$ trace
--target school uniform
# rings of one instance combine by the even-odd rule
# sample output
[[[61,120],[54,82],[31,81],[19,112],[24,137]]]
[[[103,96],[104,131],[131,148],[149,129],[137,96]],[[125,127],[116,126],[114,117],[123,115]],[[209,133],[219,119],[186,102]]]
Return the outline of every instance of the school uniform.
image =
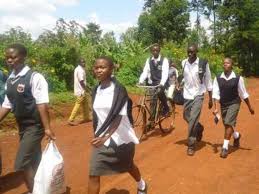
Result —
[[[224,72],[219,76],[218,76],[214,79],[213,86],[213,96],[212,96],[214,99],[219,100],[221,107],[221,111],[223,123],[224,125],[228,125],[234,127],[235,127],[238,114],[240,107],[241,102],[241,98],[245,99],[249,97],[249,95],[246,90],[244,83],[243,77],[239,76],[238,76],[232,71],[228,78],[225,76]]]
[[[209,65],[207,62],[206,67],[204,74],[204,76],[201,81],[201,79],[199,76],[199,64],[200,60],[197,56],[197,58],[191,65],[187,58],[186,59],[182,61],[183,74],[184,78],[183,96],[185,100],[184,105],[184,113],[183,115],[185,120],[188,124],[188,147],[193,148],[195,144],[199,131],[203,128],[199,120],[204,99],[204,93],[207,91],[212,91],[212,87],[213,87],[211,79],[211,74],[210,70]]]
[[[8,109],[12,109],[17,122],[19,131],[20,141],[15,163],[15,171],[24,170],[31,166],[36,169],[40,161],[41,157],[41,141],[44,136],[44,131],[39,112],[37,108],[37,104],[42,104],[49,103],[48,90],[48,85],[44,77],[40,74],[32,71],[28,66],[24,66],[24,68],[16,75],[12,72],[7,80],[6,85],[6,93],[4,101],[2,106]]]
[[[166,114],[169,110],[168,104],[167,103],[167,99],[165,93],[164,94],[165,85],[168,79],[169,65],[168,59],[163,57],[160,55],[156,58],[152,57],[147,59],[142,73],[139,79],[139,83],[144,83],[146,79],[147,80],[147,84],[152,86],[156,86],[159,85],[164,86],[157,95],[161,102],[164,108],[163,114],[164,113]],[[156,98],[151,101],[151,110],[155,109],[154,108],[153,109],[155,102]],[[152,95],[154,92],[151,94]]]
[[[93,125],[95,137],[102,137],[112,122],[119,114],[122,118],[118,127],[116,130],[106,142],[101,146],[97,148],[93,146],[90,162],[90,168],[89,173],[91,176],[95,176],[108,175],[120,173],[127,172],[132,168],[134,155],[135,151],[135,144],[139,143],[138,139],[135,134],[134,130],[132,126],[132,122],[131,107],[132,103],[128,96],[126,89],[118,82],[113,78],[110,86],[102,90],[99,84],[93,91]]]
[[[176,84],[176,80],[178,77],[178,70],[174,67],[170,67],[169,69],[168,80],[168,84],[169,86],[166,92],[167,96],[167,98],[172,99],[173,99],[173,96]]]

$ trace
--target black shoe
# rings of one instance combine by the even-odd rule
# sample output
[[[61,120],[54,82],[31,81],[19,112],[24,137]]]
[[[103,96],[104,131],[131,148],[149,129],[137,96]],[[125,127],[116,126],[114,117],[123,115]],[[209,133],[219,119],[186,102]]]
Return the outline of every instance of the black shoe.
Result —
[[[240,141],[241,135],[239,132],[239,137],[236,139],[234,138],[233,146],[237,148],[239,148],[240,144]]]
[[[198,129],[197,135],[196,139],[198,143],[199,142],[202,140],[204,128],[203,125],[200,125]]]
[[[194,148],[190,147],[188,147],[187,151],[187,155],[192,156],[193,156],[195,152]]]
[[[228,150],[224,148],[222,148],[220,155],[221,158],[227,158],[228,154]]]

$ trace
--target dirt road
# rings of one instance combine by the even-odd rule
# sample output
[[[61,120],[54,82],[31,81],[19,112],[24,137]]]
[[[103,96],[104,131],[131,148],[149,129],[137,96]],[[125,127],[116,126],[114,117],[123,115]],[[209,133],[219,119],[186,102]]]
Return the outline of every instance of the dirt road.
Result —
[[[251,116],[244,102],[242,103],[241,110],[239,115],[237,128],[242,135],[241,144],[240,149],[236,150],[230,147],[231,153],[227,159],[223,159],[219,157],[221,146],[223,142],[223,126],[221,122],[216,126],[213,122],[213,117],[211,112],[207,107],[207,101],[204,105],[201,120],[205,128],[203,140],[198,145],[198,150],[193,157],[186,156],[186,146],[187,126],[182,117],[182,111],[181,107],[177,107],[176,124],[176,129],[169,134],[162,137],[159,131],[152,134],[148,139],[137,146],[135,160],[140,168],[144,178],[148,181],[149,187],[149,194],[171,194],[175,193],[183,194],[187,193],[198,194],[259,194],[259,121],[258,117],[259,111],[259,79],[249,79],[249,85],[248,90],[251,96],[251,100],[257,115]],[[57,144],[65,160],[65,173],[67,185],[67,193],[76,194],[83,194],[87,193],[87,186],[88,164],[90,149],[89,142],[92,136],[92,132],[91,123],[73,127],[65,125],[66,119],[54,121],[53,126],[57,136]],[[17,134],[8,134],[0,138],[2,146],[3,166],[3,173],[0,182],[0,193],[13,194],[20,194],[26,192],[26,188],[22,183],[20,177],[13,173],[13,165],[18,143],[18,138]],[[104,177],[101,182],[101,194],[132,194],[136,193],[136,185],[128,174],[118,175],[119,176]],[[68,114],[72,109],[67,109],[64,113]]]

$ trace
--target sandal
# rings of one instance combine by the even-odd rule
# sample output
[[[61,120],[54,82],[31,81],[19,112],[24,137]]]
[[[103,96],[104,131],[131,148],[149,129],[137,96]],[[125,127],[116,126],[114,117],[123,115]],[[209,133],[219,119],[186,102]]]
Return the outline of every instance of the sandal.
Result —
[[[145,189],[142,190],[138,188],[137,190],[137,194],[147,194],[147,192],[148,186],[146,182],[145,183]]]

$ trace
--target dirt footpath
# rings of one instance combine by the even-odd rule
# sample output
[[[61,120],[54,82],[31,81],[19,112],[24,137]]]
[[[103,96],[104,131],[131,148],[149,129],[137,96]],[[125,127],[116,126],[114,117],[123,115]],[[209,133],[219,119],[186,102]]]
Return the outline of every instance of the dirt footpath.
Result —
[[[223,126],[221,122],[216,126],[213,122],[213,116],[211,112],[207,107],[207,100],[204,104],[201,121],[205,127],[203,140],[198,145],[198,150],[193,157],[186,156],[186,146],[187,126],[182,117],[182,108],[177,106],[176,125],[176,129],[166,136],[161,136],[159,131],[155,132],[149,136],[148,140],[144,141],[139,145],[137,145],[135,160],[140,168],[144,178],[147,180],[149,187],[149,194],[171,194],[175,193],[183,194],[187,193],[196,194],[259,194],[259,121],[258,117],[259,113],[259,79],[248,79],[248,89],[256,114],[251,116],[244,102],[242,103],[237,128],[242,135],[241,144],[240,149],[236,150],[230,147],[231,152],[226,160],[219,157],[221,146],[223,142]],[[90,123],[74,127],[66,126],[66,119],[56,121],[53,125],[57,138],[56,142],[65,160],[65,173],[67,185],[67,194],[87,194],[88,168],[88,163],[90,151],[90,146],[89,142],[92,137],[92,128]],[[25,186],[22,182],[20,177],[13,173],[13,166],[18,143],[18,138],[17,134],[9,134],[0,137],[0,141],[2,145],[3,169],[2,177],[0,180],[0,193],[13,194],[19,194],[27,192]],[[101,181],[101,194],[136,194],[136,185],[129,175],[123,174],[118,176],[104,177]],[[72,109],[67,109],[67,115]]]

